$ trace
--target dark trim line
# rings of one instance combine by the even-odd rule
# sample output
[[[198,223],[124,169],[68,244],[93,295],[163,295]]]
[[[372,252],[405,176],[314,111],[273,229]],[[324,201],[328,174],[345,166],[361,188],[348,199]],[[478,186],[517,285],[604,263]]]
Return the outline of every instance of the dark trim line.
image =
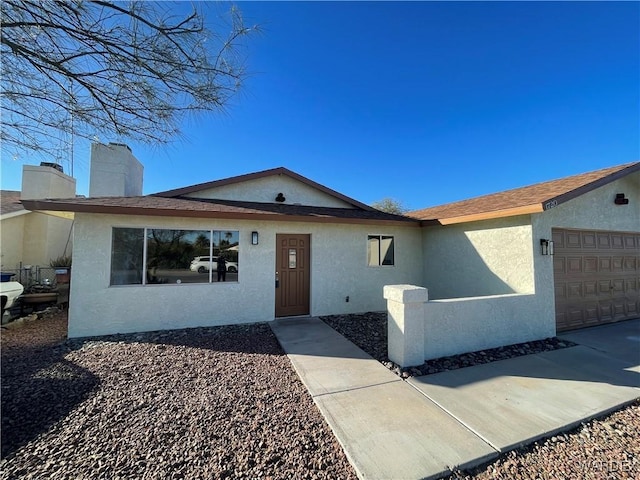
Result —
[[[209,218],[285,222],[298,222],[317,223],[387,225],[414,227],[420,227],[420,221],[411,219],[401,220],[389,220],[331,216],[325,215],[288,215],[277,213],[252,213],[186,210],[182,209],[172,209],[95,205],[68,204],[63,202],[34,200],[24,200],[23,204],[29,211],[58,211],[95,214],[154,216],[168,217]]]

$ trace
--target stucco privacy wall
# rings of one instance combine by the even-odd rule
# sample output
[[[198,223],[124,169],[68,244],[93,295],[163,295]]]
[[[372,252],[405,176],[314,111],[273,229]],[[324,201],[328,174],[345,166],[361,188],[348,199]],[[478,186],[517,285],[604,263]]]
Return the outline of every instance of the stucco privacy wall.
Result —
[[[512,294],[503,295],[430,301],[425,304],[425,315],[424,338],[425,360],[531,341],[555,336],[555,324],[544,320],[554,316],[554,305],[534,294]]]
[[[411,285],[394,285],[384,287],[385,297],[388,301],[388,317],[389,359],[403,367],[422,364],[426,360],[551,337],[555,335],[555,325],[538,319],[546,319],[553,315],[553,304],[534,294],[515,294],[428,301],[412,303],[411,294],[417,298],[420,289],[424,291],[423,298],[427,298],[427,290]],[[403,297],[410,297],[406,301]]]
[[[424,286],[428,288],[430,298],[437,299],[518,293],[534,293],[532,234],[529,215],[508,218],[443,226],[432,226],[423,228]]]
[[[309,205],[339,208],[354,208],[351,204],[323,192],[304,183],[285,175],[275,175],[217,187],[187,194],[187,197],[232,200],[239,200],[270,203],[275,201],[277,194],[282,192],[286,200],[281,203]]]
[[[640,172],[636,172],[585,194],[544,212],[532,215],[532,227],[534,242],[534,249],[539,249],[539,239],[552,239],[552,228],[605,230],[627,232],[640,232]],[[539,296],[555,306],[553,263],[551,256],[544,256],[537,254],[535,258],[535,288]],[[617,193],[624,193],[630,204],[624,205],[615,205],[614,200]],[[546,321],[555,325],[555,310]]]
[[[384,284],[403,283],[419,283],[421,279],[420,229],[413,227],[380,227],[365,225],[260,222],[82,214],[76,214],[74,265],[71,287],[69,319],[69,337],[76,337],[116,333],[264,321],[273,320],[275,307],[275,233],[307,233],[311,235],[311,315],[320,315],[382,310],[386,307],[382,294]],[[111,236],[113,227],[130,227],[238,230],[240,234],[239,282],[233,283],[127,286],[109,286],[110,276]],[[367,267],[367,234],[386,234],[395,236],[395,267]],[[253,230],[259,231],[259,245],[250,245],[250,237]]]

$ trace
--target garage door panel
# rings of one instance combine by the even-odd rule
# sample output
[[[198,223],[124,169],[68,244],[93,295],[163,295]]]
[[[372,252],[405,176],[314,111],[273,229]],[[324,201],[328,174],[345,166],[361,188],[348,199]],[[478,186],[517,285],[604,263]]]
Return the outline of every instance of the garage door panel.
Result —
[[[615,272],[622,272],[623,270],[624,261],[624,257],[620,257],[616,256],[612,258],[612,271]]]
[[[596,281],[587,281],[583,282],[583,293],[585,297],[597,297],[598,293],[598,286]]]
[[[576,232],[568,234],[571,238],[576,237],[582,240],[578,243],[574,243],[574,248],[592,248],[596,246],[596,237],[594,232]]]
[[[553,262],[554,274],[561,273],[566,273],[566,259],[563,257],[559,257],[555,256]]]
[[[584,257],[584,273],[586,274],[590,274],[594,273],[598,271],[598,258],[594,256],[589,256],[591,257]]]
[[[582,257],[567,257],[566,262],[567,266],[566,271],[568,275],[574,275],[583,273],[583,268]]]
[[[625,235],[623,238],[625,249],[628,249],[633,250],[639,247],[638,241],[639,243],[640,239],[634,235]]]
[[[611,247],[611,238],[609,234],[603,233],[599,233],[595,236],[597,236],[597,241],[598,249],[610,249]]]
[[[551,234],[555,242],[554,271],[554,287],[556,303],[556,324],[559,331],[584,327],[639,317],[640,310],[640,234],[625,232],[585,231],[554,229]]]
[[[582,298],[583,294],[582,293],[582,283],[580,282],[572,282],[567,284],[567,298],[571,299],[572,298]]]
[[[612,234],[611,237],[611,247],[614,249],[623,249],[625,248],[624,239],[624,235],[622,234]]]
[[[598,270],[603,273],[610,273],[612,270],[612,261],[610,257],[599,257],[598,262],[599,266]]]

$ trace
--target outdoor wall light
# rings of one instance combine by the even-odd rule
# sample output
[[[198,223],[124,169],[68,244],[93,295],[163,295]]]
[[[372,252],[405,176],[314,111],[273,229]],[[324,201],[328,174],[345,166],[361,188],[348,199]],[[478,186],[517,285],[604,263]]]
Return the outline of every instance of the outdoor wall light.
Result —
[[[544,239],[540,239],[541,250],[541,254],[544,255],[553,255],[554,253],[554,243],[552,240]]]
[[[623,193],[618,193],[620,194],[616,194],[616,199],[615,197],[614,203],[617,205],[625,205],[629,204],[629,199],[625,198],[625,194]]]
[[[259,241],[259,235],[257,231],[253,231],[251,234],[251,244],[254,245],[258,245]]]

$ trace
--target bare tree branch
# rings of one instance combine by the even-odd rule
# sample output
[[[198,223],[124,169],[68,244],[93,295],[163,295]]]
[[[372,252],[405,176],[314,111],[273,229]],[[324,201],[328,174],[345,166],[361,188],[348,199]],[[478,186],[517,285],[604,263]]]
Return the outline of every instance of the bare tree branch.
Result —
[[[182,17],[177,17],[164,2],[81,0],[3,0],[0,4],[0,49],[2,68],[0,97],[2,110],[0,138],[4,150],[49,153],[60,137],[71,133],[80,138],[113,137],[149,143],[166,143],[178,136],[180,123],[184,114],[222,110],[239,88],[247,75],[242,60],[235,50],[242,38],[258,28],[244,26],[239,12],[234,6],[228,13],[223,36],[205,28],[203,14],[196,9]]]

